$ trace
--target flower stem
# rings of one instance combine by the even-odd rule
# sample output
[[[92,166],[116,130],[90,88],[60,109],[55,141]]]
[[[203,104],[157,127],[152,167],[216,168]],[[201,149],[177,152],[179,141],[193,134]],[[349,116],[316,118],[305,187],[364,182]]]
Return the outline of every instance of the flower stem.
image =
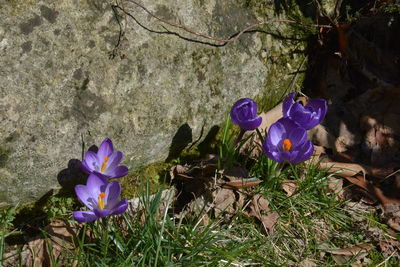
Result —
[[[256,127],[256,131],[260,139],[261,145],[261,147],[264,142],[264,139],[259,129],[257,128]]]
[[[101,224],[102,232],[102,251],[103,255],[107,255],[109,242],[108,237],[108,230],[107,217],[105,217],[101,219],[102,225]]]
[[[236,147],[238,143],[242,140],[243,137],[245,132],[247,131],[242,129],[241,129],[237,137],[234,141],[232,145],[234,147]]]

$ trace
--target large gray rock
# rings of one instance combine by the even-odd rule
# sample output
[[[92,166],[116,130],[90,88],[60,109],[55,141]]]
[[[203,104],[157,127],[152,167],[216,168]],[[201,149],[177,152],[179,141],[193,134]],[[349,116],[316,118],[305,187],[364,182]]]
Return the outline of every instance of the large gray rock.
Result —
[[[75,173],[73,159],[81,159],[83,142],[87,145],[98,144],[106,137],[111,137],[117,149],[125,153],[124,164],[129,166],[131,170],[150,163],[167,159],[173,138],[178,143],[177,148],[204,136],[212,126],[221,122],[234,101],[242,97],[255,97],[263,93],[269,96],[282,96],[293,78],[290,73],[296,70],[303,56],[290,53],[300,47],[299,42],[276,39],[265,33],[246,33],[235,43],[217,47],[195,41],[208,41],[165,25],[169,31],[179,33],[181,37],[168,33],[161,23],[128,2],[121,1],[139,23],[128,16],[126,30],[115,58],[110,59],[110,54],[118,40],[119,26],[111,7],[114,1],[96,0],[79,1],[73,0],[54,1],[50,0],[8,1],[0,0],[0,206],[34,201],[51,189],[60,187],[65,177]],[[140,0],[146,7],[160,17],[182,24],[201,33],[227,38],[245,26],[270,18],[274,15],[273,7],[254,1],[257,6],[238,0],[225,1],[209,0]],[[289,26],[280,24],[272,26],[273,31],[284,35],[291,31]],[[126,20],[119,16],[122,23]]]

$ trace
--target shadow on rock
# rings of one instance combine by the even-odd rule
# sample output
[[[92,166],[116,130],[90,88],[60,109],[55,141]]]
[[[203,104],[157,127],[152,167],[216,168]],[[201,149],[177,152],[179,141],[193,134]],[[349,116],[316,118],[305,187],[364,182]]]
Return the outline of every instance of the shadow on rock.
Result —
[[[59,193],[68,193],[73,192],[75,185],[80,184],[86,184],[86,182],[88,175],[82,169],[82,163],[80,160],[76,159],[71,159],[68,163],[68,167],[65,169],[61,170],[57,176],[57,179],[62,188]]]
[[[179,128],[173,138],[170,147],[168,156],[166,160],[164,161],[168,162],[175,158],[179,156],[179,155],[192,141],[193,136],[192,134],[192,130],[189,125],[186,123],[179,127]]]

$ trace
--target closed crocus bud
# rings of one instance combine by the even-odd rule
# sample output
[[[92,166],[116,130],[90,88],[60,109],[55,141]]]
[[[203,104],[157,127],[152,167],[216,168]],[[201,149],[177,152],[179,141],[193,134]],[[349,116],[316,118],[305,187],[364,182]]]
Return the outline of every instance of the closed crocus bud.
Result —
[[[248,98],[244,98],[237,101],[233,106],[230,112],[231,120],[232,118],[233,123],[238,125],[242,130],[253,130],[257,128],[261,125],[262,119],[260,116],[257,116],[257,105],[255,101]]]
[[[311,99],[304,107],[302,104],[293,101],[295,93],[290,93],[283,103],[283,116],[291,119],[307,130],[312,129],[323,121],[327,112],[328,106],[326,100],[322,99]]]
[[[307,137],[307,131],[289,118],[282,118],[276,122],[269,128],[267,137],[263,144],[263,153],[269,158],[277,162],[299,163],[310,158],[313,153],[314,149],[312,142]]]

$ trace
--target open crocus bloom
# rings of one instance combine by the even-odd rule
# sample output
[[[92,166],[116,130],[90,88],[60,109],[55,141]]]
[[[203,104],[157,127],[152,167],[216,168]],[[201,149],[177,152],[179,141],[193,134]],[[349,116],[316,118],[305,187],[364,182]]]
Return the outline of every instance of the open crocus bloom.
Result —
[[[293,102],[294,97],[296,93],[291,93],[286,98],[283,103],[283,116],[291,119],[307,130],[311,129],[318,125],[318,124],[322,122],[325,117],[328,108],[326,100],[322,99],[312,99],[304,106],[297,102]]]
[[[78,198],[82,203],[90,209],[89,211],[74,211],[73,214],[74,219],[79,222],[90,222],[103,217],[120,214],[124,212],[128,208],[128,203],[126,199],[120,199],[121,189],[121,185],[119,182],[115,181],[108,183],[101,177],[93,173],[88,176],[87,185],[79,185],[75,186],[75,191]]]
[[[122,160],[123,156],[123,153],[119,151],[114,151],[113,144],[110,138],[106,138],[101,144],[98,150],[97,154],[91,151],[87,151],[84,156],[84,159],[82,163],[82,166],[85,172],[89,173],[95,173],[99,174],[104,177],[109,178],[117,178],[125,176],[128,172],[128,168],[125,166],[118,166]]]
[[[237,101],[233,106],[230,112],[231,120],[232,118],[233,123],[238,125],[241,129],[246,130],[253,130],[259,127],[263,119],[259,116],[257,116],[257,105],[255,101],[248,98],[244,98]]]
[[[276,122],[269,128],[267,137],[263,144],[263,151],[266,156],[277,162],[281,162],[298,163],[306,160],[310,158],[314,150],[312,142],[307,139],[307,131],[289,118],[282,118]]]

